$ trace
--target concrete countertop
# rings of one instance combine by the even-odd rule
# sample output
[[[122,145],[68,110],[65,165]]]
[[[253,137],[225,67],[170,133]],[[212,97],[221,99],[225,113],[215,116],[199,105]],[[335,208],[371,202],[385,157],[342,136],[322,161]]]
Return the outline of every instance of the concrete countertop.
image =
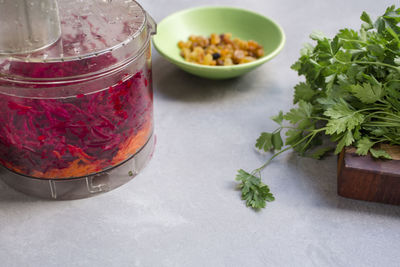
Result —
[[[284,27],[287,38],[286,46],[279,56],[260,68],[240,78],[226,81],[209,81],[186,74],[163,59],[155,51],[153,57],[157,146],[153,159],[144,171],[131,182],[116,190],[90,199],[58,202],[35,199],[15,192],[0,181],[0,266],[211,266],[400,266],[400,207],[352,200],[339,197],[336,192],[336,157],[320,161],[300,157],[290,151],[277,159],[263,172],[263,178],[275,194],[276,200],[261,212],[256,213],[245,207],[235,186],[234,178],[239,167],[250,170],[262,164],[269,155],[259,155],[252,147],[260,132],[274,130],[275,124],[268,118],[281,110],[288,111],[292,105],[293,87],[300,79],[289,67],[298,57],[303,43],[308,42],[308,35],[314,30],[320,30],[331,36],[344,27],[358,28],[360,24],[359,16],[365,10],[375,17],[394,1],[381,0],[333,1],[307,0],[302,1],[278,0],[218,0],[218,5],[231,5],[256,11],[274,19]],[[176,11],[193,6],[215,4],[212,0],[191,1],[185,0],[154,0],[140,2],[157,21]]]

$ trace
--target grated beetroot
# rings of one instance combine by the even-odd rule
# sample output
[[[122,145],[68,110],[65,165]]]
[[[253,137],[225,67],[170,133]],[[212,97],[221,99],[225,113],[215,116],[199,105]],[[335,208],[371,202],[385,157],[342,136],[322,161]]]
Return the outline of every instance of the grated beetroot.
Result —
[[[125,74],[120,81],[107,88],[103,88],[103,82],[98,80],[98,92],[85,94],[78,94],[72,97],[56,98],[26,98],[0,94],[0,163],[12,170],[25,175],[41,178],[65,178],[78,177],[101,171],[118,164],[127,159],[143,146],[151,134],[152,128],[152,92],[150,82],[151,72],[145,68],[135,74]],[[54,78],[84,74],[90,65],[100,70],[115,63],[115,59],[109,56],[101,56],[84,62],[42,63],[12,63],[10,67],[10,73],[33,78]],[[6,82],[1,82],[0,86],[9,86]],[[57,90],[62,87],[49,88]]]

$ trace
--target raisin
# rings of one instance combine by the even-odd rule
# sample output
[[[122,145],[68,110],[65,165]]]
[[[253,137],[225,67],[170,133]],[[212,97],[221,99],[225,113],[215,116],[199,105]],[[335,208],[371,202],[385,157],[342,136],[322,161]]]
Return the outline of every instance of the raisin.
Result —
[[[216,60],[220,58],[221,56],[221,54],[217,52],[215,53],[213,53],[212,56],[214,60]]]

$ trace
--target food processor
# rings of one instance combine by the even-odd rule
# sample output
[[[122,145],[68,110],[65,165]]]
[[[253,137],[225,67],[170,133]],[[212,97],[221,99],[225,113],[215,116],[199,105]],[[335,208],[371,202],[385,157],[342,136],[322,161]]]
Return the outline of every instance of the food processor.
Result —
[[[146,11],[134,0],[0,0],[0,165],[7,171],[2,171],[0,178],[13,188],[24,193],[37,197],[63,200],[84,198],[112,190],[128,182],[142,170],[151,157],[154,148],[153,119],[153,101],[151,59],[151,37],[156,31],[156,24]]]

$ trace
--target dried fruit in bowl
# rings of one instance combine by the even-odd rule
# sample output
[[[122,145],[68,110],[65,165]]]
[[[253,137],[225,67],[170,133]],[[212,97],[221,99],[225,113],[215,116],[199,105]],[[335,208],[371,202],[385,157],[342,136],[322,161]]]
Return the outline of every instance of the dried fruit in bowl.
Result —
[[[262,46],[255,41],[252,40],[246,41],[236,38],[232,39],[232,34],[230,33],[221,34],[219,35],[214,33],[207,37],[192,35],[189,38],[187,42],[181,41],[177,43],[181,51],[181,55],[186,61],[203,65],[214,66],[227,66],[248,63],[256,60],[264,56],[264,50]]]

